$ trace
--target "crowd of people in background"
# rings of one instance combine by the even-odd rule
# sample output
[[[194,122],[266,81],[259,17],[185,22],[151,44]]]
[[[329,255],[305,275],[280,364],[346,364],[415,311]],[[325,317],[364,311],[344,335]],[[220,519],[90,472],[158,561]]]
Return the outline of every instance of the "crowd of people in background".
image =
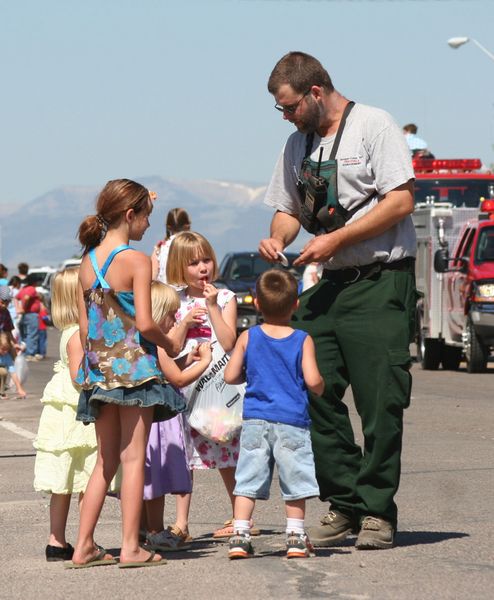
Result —
[[[46,347],[47,337],[46,333],[47,325],[50,321],[45,297],[37,288],[37,279],[35,275],[29,273],[29,265],[22,261],[18,266],[18,274],[8,278],[8,268],[0,263],[0,286],[9,288],[7,303],[13,326],[13,334],[16,341],[22,345],[22,350],[27,361],[43,360],[46,356]],[[4,288],[3,295],[7,297],[7,292]]]
[[[0,397],[4,399],[8,398],[11,390],[18,399],[23,399],[28,396],[24,386],[27,376],[27,362],[45,359],[47,352],[47,328],[50,318],[43,295],[36,289],[36,278],[29,274],[29,265],[25,262],[20,262],[18,266],[18,273],[9,278],[8,268],[0,263],[0,333],[3,341],[0,353]]]

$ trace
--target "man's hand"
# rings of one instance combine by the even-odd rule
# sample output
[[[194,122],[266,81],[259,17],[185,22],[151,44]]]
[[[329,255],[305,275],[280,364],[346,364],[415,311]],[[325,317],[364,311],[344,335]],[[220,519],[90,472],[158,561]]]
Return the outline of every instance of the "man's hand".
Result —
[[[273,216],[271,224],[270,237],[261,241],[259,245],[259,251],[263,258],[270,262],[280,262],[277,252],[283,252],[284,248],[294,241],[300,229],[300,225],[297,216],[277,211]]]
[[[259,245],[259,251],[263,258],[270,262],[279,262],[279,257],[277,253],[278,251],[282,252],[284,248],[283,244],[280,240],[273,238],[268,238],[261,241]]]
[[[332,233],[320,235],[310,240],[302,249],[300,255],[293,263],[293,266],[309,264],[313,262],[324,262],[333,256],[340,248],[340,236],[335,232]]]

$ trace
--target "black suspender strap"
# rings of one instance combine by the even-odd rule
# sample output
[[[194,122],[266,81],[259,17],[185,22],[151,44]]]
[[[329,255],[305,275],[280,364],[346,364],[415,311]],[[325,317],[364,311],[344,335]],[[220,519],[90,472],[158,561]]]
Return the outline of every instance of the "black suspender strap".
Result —
[[[347,118],[350,112],[355,104],[353,101],[349,101],[345,108],[339,124],[339,125],[333,145],[330,155],[330,160],[335,159]]]
[[[312,148],[314,136],[314,132],[312,132],[306,135],[306,143],[305,152],[303,160],[307,159],[310,156]]]
[[[354,101],[349,101],[346,106],[343,113],[336,135],[330,155],[329,159],[335,159],[347,118],[355,103]],[[313,142],[314,138],[314,133],[312,132],[306,135],[306,145],[305,149],[304,160],[310,156],[312,149]]]

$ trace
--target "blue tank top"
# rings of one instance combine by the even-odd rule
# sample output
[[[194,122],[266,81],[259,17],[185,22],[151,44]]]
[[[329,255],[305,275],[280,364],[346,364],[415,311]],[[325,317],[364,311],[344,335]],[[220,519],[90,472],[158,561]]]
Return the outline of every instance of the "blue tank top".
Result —
[[[295,330],[287,338],[278,339],[268,336],[258,325],[249,329],[245,360],[247,385],[244,399],[243,412],[243,419],[261,419],[272,422],[278,422],[305,428],[311,424],[308,412],[308,395],[302,372],[302,358],[303,346],[307,333],[300,330]]]

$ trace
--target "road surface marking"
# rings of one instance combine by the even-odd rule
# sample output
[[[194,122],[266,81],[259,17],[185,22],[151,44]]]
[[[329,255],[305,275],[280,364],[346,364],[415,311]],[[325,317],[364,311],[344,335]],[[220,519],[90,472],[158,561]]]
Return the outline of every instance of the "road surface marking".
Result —
[[[37,436],[31,432],[8,421],[4,421],[0,421],[0,426],[20,436],[33,441]]]

